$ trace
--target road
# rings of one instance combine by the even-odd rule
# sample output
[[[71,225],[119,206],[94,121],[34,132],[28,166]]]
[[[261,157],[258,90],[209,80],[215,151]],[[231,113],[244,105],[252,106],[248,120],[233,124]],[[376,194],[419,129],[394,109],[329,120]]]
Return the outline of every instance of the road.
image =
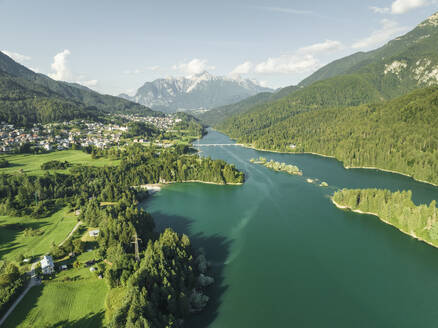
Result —
[[[41,284],[40,280],[39,280],[35,274],[35,269],[39,261],[32,263],[31,268],[31,269],[28,273],[31,277],[31,278],[26,288],[10,307],[3,317],[0,320],[0,326],[5,322],[9,315],[13,312],[15,308],[20,302],[31,288],[33,287]]]
[[[82,221],[79,221],[72,230],[62,242],[58,245],[59,247],[63,245],[72,235],[79,227],[82,223]]]

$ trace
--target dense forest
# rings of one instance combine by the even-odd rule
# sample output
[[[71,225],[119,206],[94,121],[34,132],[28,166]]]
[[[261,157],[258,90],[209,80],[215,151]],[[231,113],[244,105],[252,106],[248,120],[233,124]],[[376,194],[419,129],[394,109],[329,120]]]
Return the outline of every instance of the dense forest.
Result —
[[[415,205],[411,200],[412,195],[411,191],[391,192],[387,190],[369,189],[356,189],[352,190],[344,189],[335,193],[333,197],[333,201],[340,206],[346,207],[352,210],[357,210],[375,214],[384,221],[396,227],[402,231],[413,236],[428,242],[438,247],[438,211],[435,200],[428,205]]]
[[[0,317],[2,317],[9,307],[13,301],[15,296],[22,291],[24,287],[27,280],[26,276],[21,274],[17,266],[12,263],[8,263],[4,261],[0,261]]]
[[[100,228],[99,245],[99,256],[110,264],[99,268],[111,288],[126,288],[126,298],[114,315],[109,318],[112,327],[179,327],[186,315],[202,306],[206,296],[202,294],[199,277],[203,271],[199,269],[188,237],[179,235],[169,229],[158,237],[154,231],[154,221],[148,213],[138,208],[138,203],[148,195],[140,186],[147,183],[170,182],[193,180],[221,183],[242,183],[244,179],[243,173],[223,161],[184,154],[187,148],[181,147],[165,149],[135,145],[122,150],[111,149],[95,152],[95,156],[109,156],[122,159],[118,166],[100,168],[84,166],[73,166],[68,173],[47,173],[39,177],[22,174],[12,175],[0,174],[0,215],[45,217],[66,206],[81,213],[77,218],[89,226]],[[14,269],[8,266],[1,269],[6,273],[0,272],[0,283],[2,287],[1,300],[5,305],[21,287],[21,274],[11,280]],[[53,245],[51,253],[55,258],[61,258],[73,251],[78,252],[82,251],[83,246],[80,240],[71,240],[60,246]],[[44,167],[63,166],[69,164],[61,162],[47,162]],[[141,241],[139,245],[139,255],[135,254],[134,242],[138,237]],[[112,206],[102,206],[102,202],[107,202]],[[142,259],[140,263],[135,258]]]
[[[252,134],[238,134],[234,127],[225,126],[224,130],[241,142],[253,145],[258,148],[278,150],[288,152],[313,152],[333,156],[342,161],[347,166],[374,167],[397,171],[412,176],[416,179],[438,184],[438,106],[438,87],[432,87],[415,91],[405,96],[383,103],[350,107],[338,107],[300,113],[279,123],[274,128],[259,129],[252,125]],[[251,126],[248,121],[247,130],[251,130]]]
[[[23,79],[14,77],[4,72],[0,71],[0,121],[4,121],[12,124],[26,126],[35,123],[45,123],[76,119],[91,119],[96,120],[99,113],[96,107],[87,106],[81,103],[65,99],[44,87],[34,84]]]
[[[56,81],[42,74],[38,74],[15,62],[11,58],[0,52],[0,120],[19,125],[24,125],[36,122],[44,123],[56,121],[69,120],[76,118],[92,118],[101,113],[140,113],[144,115],[161,115],[139,104],[117,97],[100,94],[79,84]]]
[[[98,201],[112,201],[121,199],[125,193],[133,187],[149,183],[172,182],[179,182],[195,180],[224,184],[231,183],[242,183],[244,179],[243,173],[239,171],[233,166],[221,160],[217,160],[179,153],[185,151],[185,147],[178,147],[174,149],[159,150],[153,147],[148,148],[138,145],[134,145],[122,151],[107,150],[109,156],[118,156],[122,162],[117,166],[106,167],[102,168],[83,166],[72,167],[69,174],[58,173],[52,174],[48,173],[40,177],[21,174],[17,175],[0,174],[0,215],[28,215],[39,217],[51,214],[56,210],[58,204],[68,203],[75,207],[85,204],[91,196]],[[51,167],[53,163],[42,164],[46,167]],[[96,156],[101,156],[103,152],[95,152]]]

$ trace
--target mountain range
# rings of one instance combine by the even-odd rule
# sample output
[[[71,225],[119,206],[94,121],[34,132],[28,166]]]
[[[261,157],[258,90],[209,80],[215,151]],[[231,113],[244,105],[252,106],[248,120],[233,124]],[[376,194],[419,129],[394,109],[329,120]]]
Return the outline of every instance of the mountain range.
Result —
[[[212,126],[227,121],[224,126],[233,126],[233,131],[237,131],[242,127],[240,134],[247,134],[246,130],[257,131],[273,126],[282,120],[295,114],[296,112],[330,106],[349,106],[364,103],[384,101],[403,95],[415,89],[434,85],[438,82],[438,13],[428,18],[407,34],[390,41],[383,46],[375,50],[367,52],[359,52],[326,65],[305,79],[296,86],[290,86],[270,95],[251,97],[231,105],[226,108],[216,108],[198,116]]]
[[[159,111],[168,112],[172,112],[199,109],[208,109],[233,103],[262,92],[272,92],[273,90],[269,88],[263,87],[256,82],[252,80],[235,77],[214,76],[205,71],[201,73],[187,77],[182,77],[176,78],[172,77],[155,80],[151,82],[147,82],[137,90],[136,94],[132,97],[126,94],[118,95],[121,97],[138,103]]]

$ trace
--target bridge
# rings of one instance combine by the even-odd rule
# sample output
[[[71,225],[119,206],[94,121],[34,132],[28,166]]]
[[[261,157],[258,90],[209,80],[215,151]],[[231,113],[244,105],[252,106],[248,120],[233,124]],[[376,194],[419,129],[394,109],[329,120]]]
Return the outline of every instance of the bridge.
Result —
[[[236,144],[193,144],[193,146],[197,147],[201,147],[218,146],[243,146],[240,144],[234,143]]]

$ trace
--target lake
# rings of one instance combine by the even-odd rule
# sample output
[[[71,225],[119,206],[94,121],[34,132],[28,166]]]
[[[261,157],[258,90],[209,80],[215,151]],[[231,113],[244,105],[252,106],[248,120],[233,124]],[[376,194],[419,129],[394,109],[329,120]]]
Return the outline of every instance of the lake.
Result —
[[[143,207],[154,216],[158,230],[169,225],[179,232],[188,234],[196,247],[202,247],[212,265],[210,275],[214,276],[216,284],[207,291],[211,300],[205,311],[189,319],[186,327],[386,327],[436,327],[438,320],[438,308],[435,302],[435,293],[438,289],[438,250],[406,235],[370,215],[363,215],[337,209],[329,199],[335,190],[342,188],[386,188],[392,190],[412,190],[414,202],[418,204],[438,200],[438,188],[397,174],[363,169],[345,169],[338,160],[308,154],[283,154],[258,151],[237,146],[200,146],[202,156],[226,160],[245,172],[247,180],[243,186],[222,186],[193,183],[168,185],[144,203]],[[304,172],[302,177],[274,171],[248,161],[260,156],[298,166]],[[199,144],[228,144],[233,142],[223,134],[210,130]],[[318,183],[307,183],[306,178],[318,179]],[[323,180],[330,186],[326,188],[318,186]]]

